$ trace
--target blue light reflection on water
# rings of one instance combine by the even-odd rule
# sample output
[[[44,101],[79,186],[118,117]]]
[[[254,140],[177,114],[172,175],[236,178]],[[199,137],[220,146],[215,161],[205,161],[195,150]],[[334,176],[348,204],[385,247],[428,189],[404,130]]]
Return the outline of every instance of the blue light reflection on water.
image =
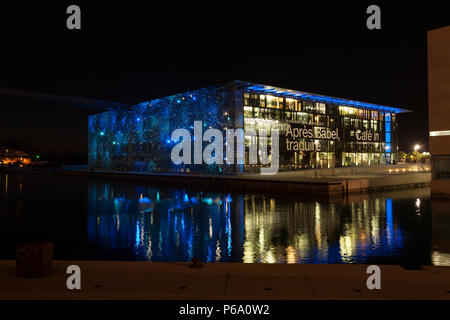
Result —
[[[234,195],[174,189],[165,190],[147,186],[127,185],[106,186],[104,182],[89,182],[88,229],[89,242],[108,250],[113,256],[122,250],[133,248],[133,259],[157,261],[189,261],[196,256],[207,262],[322,263],[400,263],[411,258],[406,256],[415,242],[411,241],[412,235],[405,237],[409,223],[429,224],[426,213],[421,220],[410,221],[410,218],[399,212],[409,201],[412,209],[415,203],[411,199],[395,200],[384,195],[376,196],[365,195],[352,201],[341,203],[321,203],[314,201],[302,201],[282,200],[260,195]],[[423,265],[427,262],[423,255],[419,259]],[[426,235],[416,234],[418,238]]]
[[[0,175],[0,259],[14,259],[16,244],[28,241],[54,241],[54,259],[65,260],[125,260],[188,261],[195,256],[205,261],[259,262],[270,263],[352,263],[426,265],[450,265],[450,229],[449,200],[430,199],[429,188],[421,188],[350,196],[346,199],[316,201],[310,198],[300,199],[298,194],[292,199],[281,196],[266,196],[255,194],[222,193],[164,188],[133,182],[69,177],[57,174]]]
[[[226,200],[215,194],[189,193],[183,191],[175,190],[164,192],[151,188],[135,187],[132,194],[126,192],[122,193],[98,192],[107,188],[101,184],[89,184],[89,191],[88,237],[90,242],[106,247],[110,250],[134,247],[134,252],[136,260],[171,261],[189,261],[194,255],[199,256],[205,261],[228,260],[231,254],[231,231],[229,218],[222,208],[222,204],[230,205]],[[210,221],[208,230],[201,226]],[[229,256],[221,258],[224,252]],[[222,232],[229,229],[230,232]]]

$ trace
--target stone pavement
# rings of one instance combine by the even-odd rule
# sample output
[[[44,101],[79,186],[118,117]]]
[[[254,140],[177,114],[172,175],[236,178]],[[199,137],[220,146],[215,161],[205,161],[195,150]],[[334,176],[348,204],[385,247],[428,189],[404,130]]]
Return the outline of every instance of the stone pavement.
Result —
[[[431,174],[428,166],[410,165],[387,165],[385,166],[336,168],[326,169],[314,169],[291,171],[281,171],[274,175],[267,176],[256,173],[248,173],[236,175],[215,175],[159,172],[151,173],[129,172],[116,172],[96,170],[63,170],[62,174],[104,178],[136,180],[166,184],[175,184],[179,186],[210,188],[214,190],[226,190],[276,193],[281,194],[302,195],[318,197],[341,197],[350,193],[358,193],[382,189],[395,189],[401,187],[407,187],[425,185],[431,181]]]
[[[54,273],[43,279],[28,279],[15,277],[15,261],[3,260],[0,264],[0,300],[23,300],[36,299],[43,300],[52,299],[71,300],[78,299],[89,300],[119,299],[123,300],[160,299],[286,299],[443,299],[450,300],[450,267],[441,267],[425,266],[420,270],[408,270],[396,265],[381,265],[381,290],[369,290],[366,285],[366,280],[370,275],[366,273],[367,265],[319,264],[254,264],[232,263],[205,263],[202,268],[192,268],[186,263],[79,261],[54,261]],[[66,267],[73,264],[78,265],[81,269],[81,290],[68,290],[66,286]]]

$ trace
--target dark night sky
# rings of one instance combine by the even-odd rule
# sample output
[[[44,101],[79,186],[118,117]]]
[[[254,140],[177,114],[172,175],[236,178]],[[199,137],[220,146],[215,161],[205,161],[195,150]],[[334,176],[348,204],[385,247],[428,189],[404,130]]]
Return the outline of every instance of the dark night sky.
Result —
[[[163,7],[145,6],[140,2],[59,2],[19,1],[0,2],[0,59],[0,86],[52,93],[134,103],[219,82],[236,79],[245,80],[339,97],[407,108],[415,112],[400,116],[400,150],[410,151],[414,143],[427,143],[427,68],[426,31],[450,24],[450,6],[447,1],[430,3],[424,2],[340,2],[332,5],[324,2],[314,1],[276,2],[269,5],[254,1],[253,7],[245,8],[242,1],[237,3],[228,2],[180,5],[172,1]],[[0,127],[0,139],[14,139],[27,143],[46,157],[81,162],[87,159],[87,115],[96,111],[69,106],[0,97],[1,108]],[[82,12],[82,30],[76,31],[66,29],[66,7],[71,4],[79,4]],[[382,30],[368,30],[366,26],[366,7],[371,4],[379,4],[382,14]]]

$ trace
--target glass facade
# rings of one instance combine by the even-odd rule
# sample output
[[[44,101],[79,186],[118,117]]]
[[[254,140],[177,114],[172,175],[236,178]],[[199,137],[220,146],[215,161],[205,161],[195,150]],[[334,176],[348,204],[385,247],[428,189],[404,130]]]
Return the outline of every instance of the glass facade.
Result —
[[[397,163],[397,149],[398,144],[396,114],[391,112],[346,106],[333,103],[326,103],[304,99],[298,99],[257,92],[248,91],[243,93],[244,130],[275,129],[280,130],[280,169],[287,170],[313,168],[327,168],[353,166],[364,166]],[[246,141],[246,159],[248,159],[248,147],[253,139],[262,139],[257,137],[248,137]],[[258,165],[247,165],[246,170]],[[302,134],[292,135],[291,132],[299,132]],[[266,142],[270,146],[270,139]]]

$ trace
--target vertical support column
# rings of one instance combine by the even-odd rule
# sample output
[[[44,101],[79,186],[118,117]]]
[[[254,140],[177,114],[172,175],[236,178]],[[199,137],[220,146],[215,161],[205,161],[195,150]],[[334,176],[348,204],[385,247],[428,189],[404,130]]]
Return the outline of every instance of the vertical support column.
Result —
[[[243,101],[243,89],[239,88],[234,88],[233,93],[233,101],[234,119],[235,129],[240,128],[244,129],[244,122]],[[236,173],[240,173],[244,172],[244,166],[243,164],[239,164],[235,161]],[[245,136],[244,138],[244,146],[245,144]],[[235,155],[236,157],[236,152]]]

